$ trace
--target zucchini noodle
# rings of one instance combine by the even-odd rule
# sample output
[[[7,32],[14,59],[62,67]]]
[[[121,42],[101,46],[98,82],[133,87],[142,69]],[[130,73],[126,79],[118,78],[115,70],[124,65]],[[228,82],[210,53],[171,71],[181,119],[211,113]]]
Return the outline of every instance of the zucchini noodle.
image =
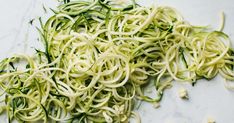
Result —
[[[97,123],[102,122],[113,123],[128,122],[131,117],[138,123],[140,123],[140,116],[135,112],[133,112],[134,104],[137,100],[142,100],[154,104],[158,104],[162,98],[164,89],[171,87],[172,80],[194,84],[199,78],[211,79],[219,73],[226,79],[230,80],[234,80],[234,73],[233,68],[234,62],[234,51],[231,47],[231,42],[228,36],[222,32],[209,30],[208,28],[190,25],[175,9],[166,6],[150,7],[141,7],[133,2],[133,5],[118,4],[112,1],[105,0],[83,1],[76,1],[62,3],[51,17],[38,28],[45,50],[36,50],[35,56],[21,55],[15,55],[5,59],[0,62],[0,80],[1,96],[6,98],[1,101],[5,107],[1,107],[1,110],[6,110],[9,122],[16,120],[20,122],[32,122],[36,121],[51,122],[62,122]],[[144,85],[151,83],[153,81],[156,91],[156,97],[149,97],[144,94]],[[224,27],[222,23],[220,30]]]

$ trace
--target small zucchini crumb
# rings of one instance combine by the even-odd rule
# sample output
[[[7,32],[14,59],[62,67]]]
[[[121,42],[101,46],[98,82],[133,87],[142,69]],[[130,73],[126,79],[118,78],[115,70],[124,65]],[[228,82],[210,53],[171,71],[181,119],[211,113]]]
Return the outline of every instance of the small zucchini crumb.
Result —
[[[207,123],[216,123],[214,119],[210,117],[209,117],[207,121]]]
[[[179,97],[182,99],[188,99],[188,94],[186,89],[185,88],[181,88],[179,91]]]
[[[154,103],[153,104],[154,109],[155,108],[159,108],[160,107],[160,103],[156,102]]]

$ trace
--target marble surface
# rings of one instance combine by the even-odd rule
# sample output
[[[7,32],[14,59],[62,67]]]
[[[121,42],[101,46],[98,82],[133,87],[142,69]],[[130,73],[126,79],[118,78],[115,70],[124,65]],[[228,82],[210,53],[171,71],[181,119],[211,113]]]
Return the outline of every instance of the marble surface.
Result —
[[[154,109],[152,105],[148,103],[142,103],[138,111],[142,119],[142,123],[206,123],[208,117],[215,119],[219,123],[234,123],[234,91],[227,90],[224,85],[225,80],[218,76],[210,81],[204,80],[199,80],[195,87],[185,83],[174,82],[173,88],[166,90],[159,109]],[[47,8],[53,8],[58,4],[56,0],[0,0],[0,51],[0,60],[15,53],[22,53],[33,54],[33,47],[42,48],[41,44],[38,40],[39,35],[38,34],[35,27],[39,26],[38,21],[34,21],[32,26],[28,22],[33,19],[38,19],[41,15],[44,20],[51,14],[50,10]],[[234,0],[156,0],[135,0],[139,3],[148,6],[157,3],[156,5],[168,5],[178,9],[185,18],[187,20],[194,25],[209,25],[216,30],[220,24],[219,13],[224,10],[226,17],[224,32],[228,34],[234,44],[234,15]],[[189,96],[189,100],[181,100],[178,96],[178,90],[182,87],[188,89]],[[6,121],[6,117],[4,114],[0,116],[0,122]],[[43,5],[46,10],[43,9]]]

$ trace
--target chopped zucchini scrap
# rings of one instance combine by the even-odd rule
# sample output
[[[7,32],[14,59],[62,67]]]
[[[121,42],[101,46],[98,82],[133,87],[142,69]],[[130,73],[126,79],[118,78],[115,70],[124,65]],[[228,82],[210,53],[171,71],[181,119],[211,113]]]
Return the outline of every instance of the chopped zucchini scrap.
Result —
[[[207,120],[207,123],[216,123],[216,122],[213,118],[209,117]]]
[[[153,107],[155,108],[159,108],[160,107],[160,103],[159,102],[155,102],[154,104],[153,102]]]
[[[179,97],[182,99],[188,99],[189,98],[187,90],[184,88],[180,88],[179,91]]]

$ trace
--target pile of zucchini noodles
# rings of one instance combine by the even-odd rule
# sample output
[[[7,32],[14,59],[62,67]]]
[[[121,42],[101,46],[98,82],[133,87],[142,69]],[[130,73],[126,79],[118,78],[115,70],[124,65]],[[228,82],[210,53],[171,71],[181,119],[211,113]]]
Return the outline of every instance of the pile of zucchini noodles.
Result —
[[[83,123],[106,122],[129,122],[130,117],[135,117],[136,122],[140,122],[139,116],[133,112],[134,104],[137,100],[142,100],[153,103],[161,101],[164,89],[171,86],[172,80],[187,82],[194,84],[197,80],[202,78],[211,79],[219,73],[225,78],[229,80],[234,80],[233,62],[234,58],[234,51],[230,46],[230,40],[227,35],[219,31],[213,31],[205,27],[193,26],[186,22],[178,12],[173,8],[164,6],[152,7],[142,7],[136,4],[126,5],[125,4],[117,5],[111,1],[96,0],[92,1],[78,1],[78,0],[59,5],[58,10],[54,10],[54,15],[49,18],[45,24],[39,29],[45,50],[36,50],[35,56],[21,55],[16,55],[2,60],[0,64],[0,82],[2,102],[1,110],[7,112],[9,122],[16,120],[20,122],[31,122],[35,121],[54,122],[58,121],[65,122],[78,122]],[[152,82],[156,90],[156,97],[144,96],[144,86]]]

